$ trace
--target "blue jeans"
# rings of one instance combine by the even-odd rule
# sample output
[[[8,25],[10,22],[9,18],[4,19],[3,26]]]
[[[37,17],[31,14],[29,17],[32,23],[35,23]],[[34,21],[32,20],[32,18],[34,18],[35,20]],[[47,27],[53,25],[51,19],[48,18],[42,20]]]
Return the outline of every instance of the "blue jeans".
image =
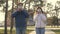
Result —
[[[16,28],[16,34],[26,34],[26,27],[19,27],[21,28],[17,27]]]
[[[36,28],[36,34],[45,34],[45,28]]]

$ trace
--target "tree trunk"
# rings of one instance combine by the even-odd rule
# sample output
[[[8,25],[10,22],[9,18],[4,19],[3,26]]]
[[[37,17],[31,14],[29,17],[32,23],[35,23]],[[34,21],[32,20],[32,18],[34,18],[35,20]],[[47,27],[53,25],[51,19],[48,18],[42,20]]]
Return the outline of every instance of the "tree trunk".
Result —
[[[7,34],[7,18],[8,6],[8,0],[6,0],[6,5],[5,16],[5,27],[4,34]]]

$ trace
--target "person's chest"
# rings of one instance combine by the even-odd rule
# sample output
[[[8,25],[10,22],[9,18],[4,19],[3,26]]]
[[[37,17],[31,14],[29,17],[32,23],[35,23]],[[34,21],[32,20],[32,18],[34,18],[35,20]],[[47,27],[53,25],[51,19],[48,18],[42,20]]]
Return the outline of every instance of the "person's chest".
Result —
[[[25,18],[25,16],[23,12],[17,12],[17,14],[15,18]]]
[[[39,19],[40,21],[42,17],[39,13],[37,16],[38,21]]]

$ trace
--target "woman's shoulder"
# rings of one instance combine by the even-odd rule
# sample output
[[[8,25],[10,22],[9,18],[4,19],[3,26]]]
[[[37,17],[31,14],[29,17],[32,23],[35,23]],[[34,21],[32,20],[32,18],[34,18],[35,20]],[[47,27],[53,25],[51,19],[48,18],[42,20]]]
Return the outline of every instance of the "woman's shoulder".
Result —
[[[41,14],[41,16],[45,16],[45,14]]]

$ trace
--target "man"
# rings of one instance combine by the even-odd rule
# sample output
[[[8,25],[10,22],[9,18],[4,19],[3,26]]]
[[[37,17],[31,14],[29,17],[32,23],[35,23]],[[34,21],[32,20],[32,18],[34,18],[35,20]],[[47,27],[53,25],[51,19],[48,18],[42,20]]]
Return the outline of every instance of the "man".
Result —
[[[23,3],[19,3],[18,5],[18,9],[16,10],[17,11],[12,14],[12,18],[15,18],[15,22],[16,30],[16,34],[25,34],[26,32],[26,25],[27,27],[26,18],[30,17],[29,16],[27,12],[26,11],[26,10],[23,9]]]

